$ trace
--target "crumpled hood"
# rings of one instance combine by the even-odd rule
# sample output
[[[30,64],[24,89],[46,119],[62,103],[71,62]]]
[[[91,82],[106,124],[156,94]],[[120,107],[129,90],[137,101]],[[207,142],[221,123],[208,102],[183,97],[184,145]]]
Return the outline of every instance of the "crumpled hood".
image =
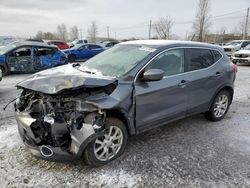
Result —
[[[250,54],[250,50],[240,50],[234,53],[237,54],[248,54],[249,55]]]
[[[55,94],[63,90],[67,89],[83,87],[83,86],[90,87],[94,87],[105,86],[110,84],[116,81],[115,77],[111,77],[92,74],[85,73],[80,71],[76,69],[70,64],[66,65],[39,72],[31,76],[26,80],[21,82],[16,85],[17,87],[24,88],[40,92],[47,94]]]

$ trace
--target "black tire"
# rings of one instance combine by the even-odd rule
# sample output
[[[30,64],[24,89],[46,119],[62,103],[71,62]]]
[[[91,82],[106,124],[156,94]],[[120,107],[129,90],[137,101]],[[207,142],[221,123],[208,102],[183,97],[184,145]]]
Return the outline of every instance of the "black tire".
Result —
[[[114,127],[118,127],[121,131],[123,136],[122,143],[119,150],[118,151],[113,157],[105,161],[99,160],[96,156],[94,150],[96,142],[97,139],[93,140],[86,148],[83,153],[83,156],[86,164],[91,166],[96,167],[104,165],[119,157],[124,151],[127,141],[128,135],[127,130],[124,123],[120,120],[116,118],[110,117],[106,120],[108,127],[112,126]]]
[[[3,64],[4,65],[0,65],[0,69],[2,70],[2,75],[5,76],[7,75],[9,71],[8,72],[8,68],[7,65]]]
[[[214,100],[209,110],[209,111],[206,112],[205,115],[206,118],[211,121],[218,121],[222,120],[225,116],[228,110],[231,103],[231,99],[232,97],[230,93],[226,90],[223,90],[219,92],[214,99]],[[220,116],[216,115],[216,110],[215,112],[216,107],[217,107],[219,106],[215,103],[219,102],[219,98],[223,96],[226,96],[227,98],[227,107],[223,109],[225,109],[224,113]]]
[[[71,62],[75,62],[76,58],[76,56],[71,54],[69,55],[68,56],[68,61]]]

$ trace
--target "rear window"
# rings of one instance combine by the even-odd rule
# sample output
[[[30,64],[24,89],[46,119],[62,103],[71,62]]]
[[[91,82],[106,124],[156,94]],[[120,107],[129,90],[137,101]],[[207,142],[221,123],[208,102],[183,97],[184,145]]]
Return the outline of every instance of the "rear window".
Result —
[[[198,70],[201,69],[206,68],[210,66],[215,63],[214,56],[211,51],[212,50],[206,49],[199,49],[193,48],[195,49],[189,48],[191,49],[186,49],[186,60],[188,67],[188,71]]]

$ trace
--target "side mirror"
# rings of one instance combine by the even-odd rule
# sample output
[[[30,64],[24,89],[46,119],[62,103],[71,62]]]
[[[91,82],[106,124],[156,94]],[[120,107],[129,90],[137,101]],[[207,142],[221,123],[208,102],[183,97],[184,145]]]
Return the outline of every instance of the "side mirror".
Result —
[[[158,81],[162,79],[165,73],[163,70],[159,69],[150,69],[146,71],[145,71],[143,75],[143,80],[148,81]]]

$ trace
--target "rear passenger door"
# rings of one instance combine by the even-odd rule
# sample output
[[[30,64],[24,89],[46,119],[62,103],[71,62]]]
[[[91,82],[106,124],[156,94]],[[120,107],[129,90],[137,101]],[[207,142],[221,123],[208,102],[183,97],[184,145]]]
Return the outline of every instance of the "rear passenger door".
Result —
[[[191,48],[187,48],[185,51],[185,62],[187,66],[187,76],[189,84],[187,88],[188,90],[188,114],[196,113],[208,110],[210,106],[210,102],[215,93],[220,85],[220,82],[223,77],[223,72],[222,67],[218,61],[222,56],[218,51],[214,50],[207,49]]]
[[[50,68],[58,65],[59,63],[60,65],[60,57],[55,56],[56,51],[59,51],[55,48],[39,47],[34,47],[34,57],[33,55],[34,63],[34,69],[36,70],[40,70]]]

